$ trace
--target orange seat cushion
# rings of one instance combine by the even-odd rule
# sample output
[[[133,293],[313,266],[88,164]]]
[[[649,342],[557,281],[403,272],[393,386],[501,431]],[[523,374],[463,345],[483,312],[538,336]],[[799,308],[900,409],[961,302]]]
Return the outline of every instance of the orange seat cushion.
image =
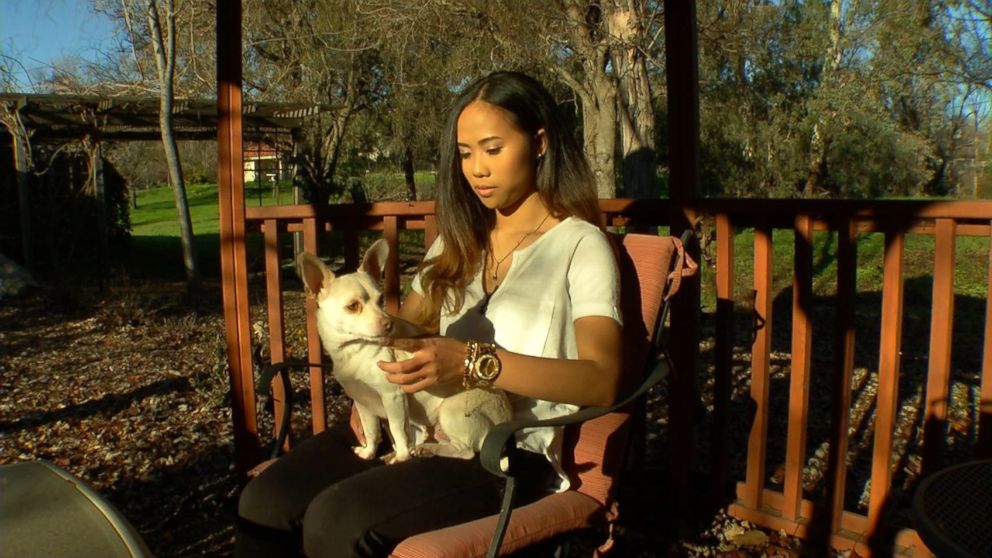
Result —
[[[580,492],[572,490],[560,493],[551,494],[538,501],[514,510],[501,547],[501,554],[517,551],[529,545],[563,533],[597,524],[602,521],[603,508],[599,502]],[[473,521],[407,538],[391,554],[391,558],[472,558],[485,556],[493,533],[496,527],[497,516],[493,515]]]

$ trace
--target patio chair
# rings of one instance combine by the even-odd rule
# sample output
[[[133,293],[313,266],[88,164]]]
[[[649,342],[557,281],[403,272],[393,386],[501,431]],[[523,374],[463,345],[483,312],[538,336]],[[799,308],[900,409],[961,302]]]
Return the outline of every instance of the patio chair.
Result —
[[[21,558],[70,556],[85,558],[145,558],[153,556],[137,531],[115,507],[79,478],[50,462],[42,460],[10,463],[0,466],[0,556]]]
[[[399,544],[391,554],[391,558],[490,557],[512,553],[574,531],[598,527],[606,527],[606,541],[596,552],[607,551],[612,544],[612,527],[618,516],[615,488],[617,479],[625,467],[631,426],[638,421],[643,425],[643,417],[633,411],[636,401],[668,375],[671,364],[664,347],[663,327],[672,296],[678,291],[682,279],[696,273],[698,266],[684,251],[684,243],[692,232],[688,230],[682,239],[642,234],[626,234],[618,245],[617,255],[621,273],[622,310],[624,317],[624,365],[627,394],[610,407],[586,407],[571,415],[542,421],[515,421],[496,426],[486,437],[480,457],[485,468],[506,481],[500,514],[410,537]],[[568,491],[548,495],[533,503],[514,509],[516,485],[515,470],[515,433],[521,429],[537,426],[566,427],[564,465],[574,482]],[[307,363],[287,361],[270,365],[263,371],[258,388],[265,394],[276,374],[280,376],[287,394],[291,393],[287,371]],[[287,432],[284,427],[279,433],[273,447],[274,456],[283,448]],[[282,425],[288,425],[291,402],[286,401]]]

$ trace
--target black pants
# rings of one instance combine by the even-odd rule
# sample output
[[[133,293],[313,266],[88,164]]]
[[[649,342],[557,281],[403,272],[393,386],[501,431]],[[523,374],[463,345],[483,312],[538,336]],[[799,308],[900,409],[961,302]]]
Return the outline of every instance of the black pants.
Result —
[[[348,424],[338,424],[300,444],[247,484],[239,499],[239,518],[235,551],[238,557],[261,557],[298,556],[301,544],[305,556],[340,558],[386,556],[400,542],[409,536],[498,513],[504,480],[484,470],[477,459],[415,458],[403,463],[385,466],[379,460],[365,461],[355,456],[351,448],[356,442]],[[519,482],[517,506],[534,501],[546,493],[554,472],[543,456],[528,453],[525,471],[534,472]]]

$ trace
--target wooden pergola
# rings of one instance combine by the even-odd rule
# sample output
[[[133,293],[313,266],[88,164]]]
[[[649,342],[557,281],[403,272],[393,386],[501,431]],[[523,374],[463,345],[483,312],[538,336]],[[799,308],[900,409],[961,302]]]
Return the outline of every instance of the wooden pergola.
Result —
[[[52,141],[80,139],[89,135],[105,141],[161,141],[159,117],[160,103],[157,97],[6,93],[0,93],[0,102],[18,113],[25,128],[32,133],[32,140]],[[241,116],[244,129],[260,135],[286,134],[301,128],[305,117],[316,114],[327,108],[319,105],[300,103],[255,103],[243,103]],[[177,140],[214,140],[217,136],[218,114],[216,101],[212,99],[176,99],[172,113],[174,134]]]
[[[22,251],[25,267],[34,268],[30,191],[28,180],[32,146],[44,143],[82,142],[92,162],[89,166],[94,196],[100,201],[103,196],[102,145],[106,142],[133,141],[161,141],[159,99],[151,97],[8,93],[0,93],[0,102],[12,139],[18,195]],[[241,105],[242,128],[256,138],[284,138],[290,143],[295,143],[297,133],[306,117],[328,110],[324,106],[301,103],[264,103],[252,102]],[[216,140],[219,122],[217,101],[211,99],[176,99],[172,114],[174,136],[178,140]]]

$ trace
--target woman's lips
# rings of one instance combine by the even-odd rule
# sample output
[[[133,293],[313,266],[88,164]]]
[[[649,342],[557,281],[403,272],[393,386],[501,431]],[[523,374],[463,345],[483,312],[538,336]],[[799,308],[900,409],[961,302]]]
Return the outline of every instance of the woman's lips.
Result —
[[[480,197],[487,198],[493,195],[496,189],[494,186],[478,186],[474,188]]]

